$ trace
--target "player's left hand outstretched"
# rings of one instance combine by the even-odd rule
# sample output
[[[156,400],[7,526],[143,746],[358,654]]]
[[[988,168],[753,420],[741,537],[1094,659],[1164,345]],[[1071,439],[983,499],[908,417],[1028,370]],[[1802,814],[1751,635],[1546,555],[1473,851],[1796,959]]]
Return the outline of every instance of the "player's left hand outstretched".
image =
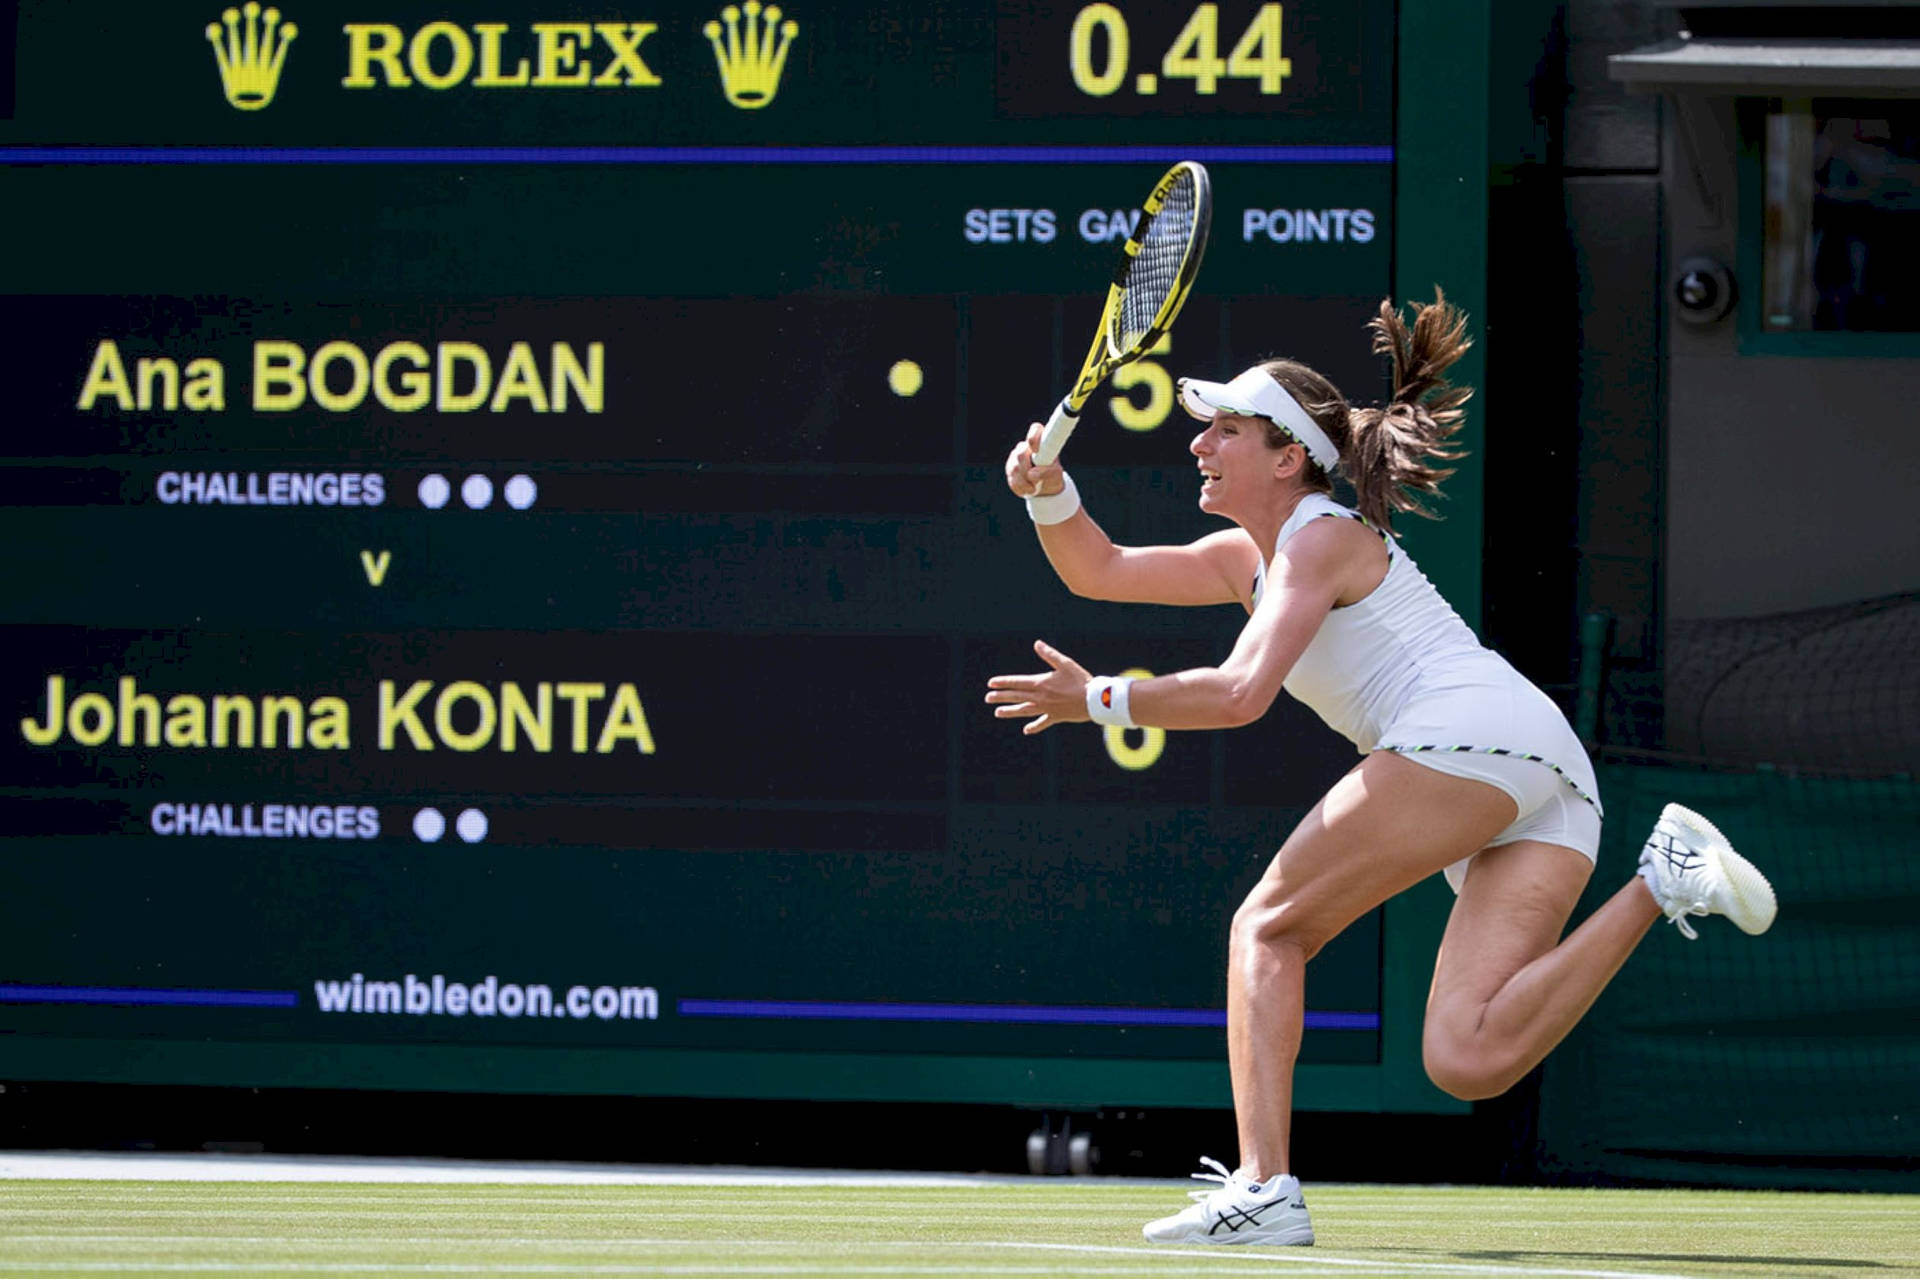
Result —
[[[1041,674],[992,676],[988,681],[987,703],[993,705],[995,718],[1029,718],[1030,722],[1022,727],[1023,734],[1032,735],[1060,723],[1087,722],[1086,687],[1090,679],[1089,673],[1074,660],[1042,641],[1035,641],[1035,653],[1053,669]]]

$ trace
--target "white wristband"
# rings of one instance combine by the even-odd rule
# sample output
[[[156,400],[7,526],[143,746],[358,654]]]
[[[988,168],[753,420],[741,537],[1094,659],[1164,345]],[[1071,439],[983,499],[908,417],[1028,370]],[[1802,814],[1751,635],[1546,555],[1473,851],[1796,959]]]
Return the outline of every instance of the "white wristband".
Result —
[[[1081,503],[1077,488],[1070,474],[1064,474],[1064,488],[1059,493],[1025,498],[1030,517],[1035,525],[1051,525],[1061,523],[1069,519],[1080,510]]]
[[[1086,706],[1090,720],[1094,723],[1125,728],[1136,728],[1130,713],[1130,687],[1134,680],[1128,677],[1097,676],[1091,679],[1086,688]]]

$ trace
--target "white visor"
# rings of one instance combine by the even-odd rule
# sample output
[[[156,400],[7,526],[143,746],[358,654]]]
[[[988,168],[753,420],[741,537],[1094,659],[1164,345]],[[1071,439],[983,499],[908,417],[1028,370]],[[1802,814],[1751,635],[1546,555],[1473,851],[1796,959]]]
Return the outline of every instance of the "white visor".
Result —
[[[1331,474],[1338,465],[1339,453],[1330,439],[1291,395],[1264,370],[1258,367],[1244,371],[1227,384],[1183,377],[1178,383],[1184,409],[1195,418],[1208,422],[1220,411],[1265,418],[1279,426],[1303,446],[1314,462],[1324,471]]]

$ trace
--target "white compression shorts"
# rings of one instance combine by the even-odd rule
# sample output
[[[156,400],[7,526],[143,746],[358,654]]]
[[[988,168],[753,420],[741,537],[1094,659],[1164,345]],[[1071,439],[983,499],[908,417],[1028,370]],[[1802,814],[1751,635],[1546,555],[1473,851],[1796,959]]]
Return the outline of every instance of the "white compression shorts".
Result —
[[[1601,812],[1551,769],[1540,762],[1517,757],[1464,751],[1401,751],[1394,753],[1445,774],[1488,783],[1508,794],[1519,808],[1517,819],[1487,843],[1490,848],[1527,839],[1567,847],[1597,863],[1601,824]],[[1471,861],[1471,855],[1446,867],[1445,878],[1456,894],[1461,890]]]

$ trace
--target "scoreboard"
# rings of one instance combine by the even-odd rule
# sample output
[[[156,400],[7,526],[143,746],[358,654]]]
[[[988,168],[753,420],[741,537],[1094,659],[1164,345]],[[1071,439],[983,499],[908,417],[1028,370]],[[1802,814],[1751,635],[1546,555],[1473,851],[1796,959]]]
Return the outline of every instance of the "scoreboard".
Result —
[[[1188,540],[1207,532],[1172,378],[1227,375],[1272,353],[1307,359],[1362,402],[1386,392],[1362,327],[1381,298],[1447,291],[1472,307],[1485,265],[1471,201],[1407,199],[1406,183],[1473,166],[1403,104],[1445,86],[1432,58],[1401,57],[1409,33],[1472,16],[1430,0],[1212,4],[505,4],[96,5],[19,0],[0,98],[0,179],[10,235],[0,263],[0,527],[8,550],[0,680],[0,1079],[1126,1105],[1226,1105],[1222,961],[1231,910],[1352,751],[1293,703],[1232,734],[1074,727],[1027,739],[982,703],[987,675],[1031,668],[1042,637],[1098,670],[1162,672],[1221,660],[1243,616],[1074,600],[1050,573],[1000,461],[1071,382],[1136,200],[1174,159],[1206,162],[1216,187],[1215,234],[1193,298],[1167,342],[1097,395],[1067,455],[1092,512],[1120,542]],[[1444,1109],[1418,1076],[1418,1017],[1438,917],[1417,895],[1356,924],[1310,969],[1302,1106]],[[1480,512],[1471,462],[1444,527],[1410,543],[1436,581],[1474,616]]]

